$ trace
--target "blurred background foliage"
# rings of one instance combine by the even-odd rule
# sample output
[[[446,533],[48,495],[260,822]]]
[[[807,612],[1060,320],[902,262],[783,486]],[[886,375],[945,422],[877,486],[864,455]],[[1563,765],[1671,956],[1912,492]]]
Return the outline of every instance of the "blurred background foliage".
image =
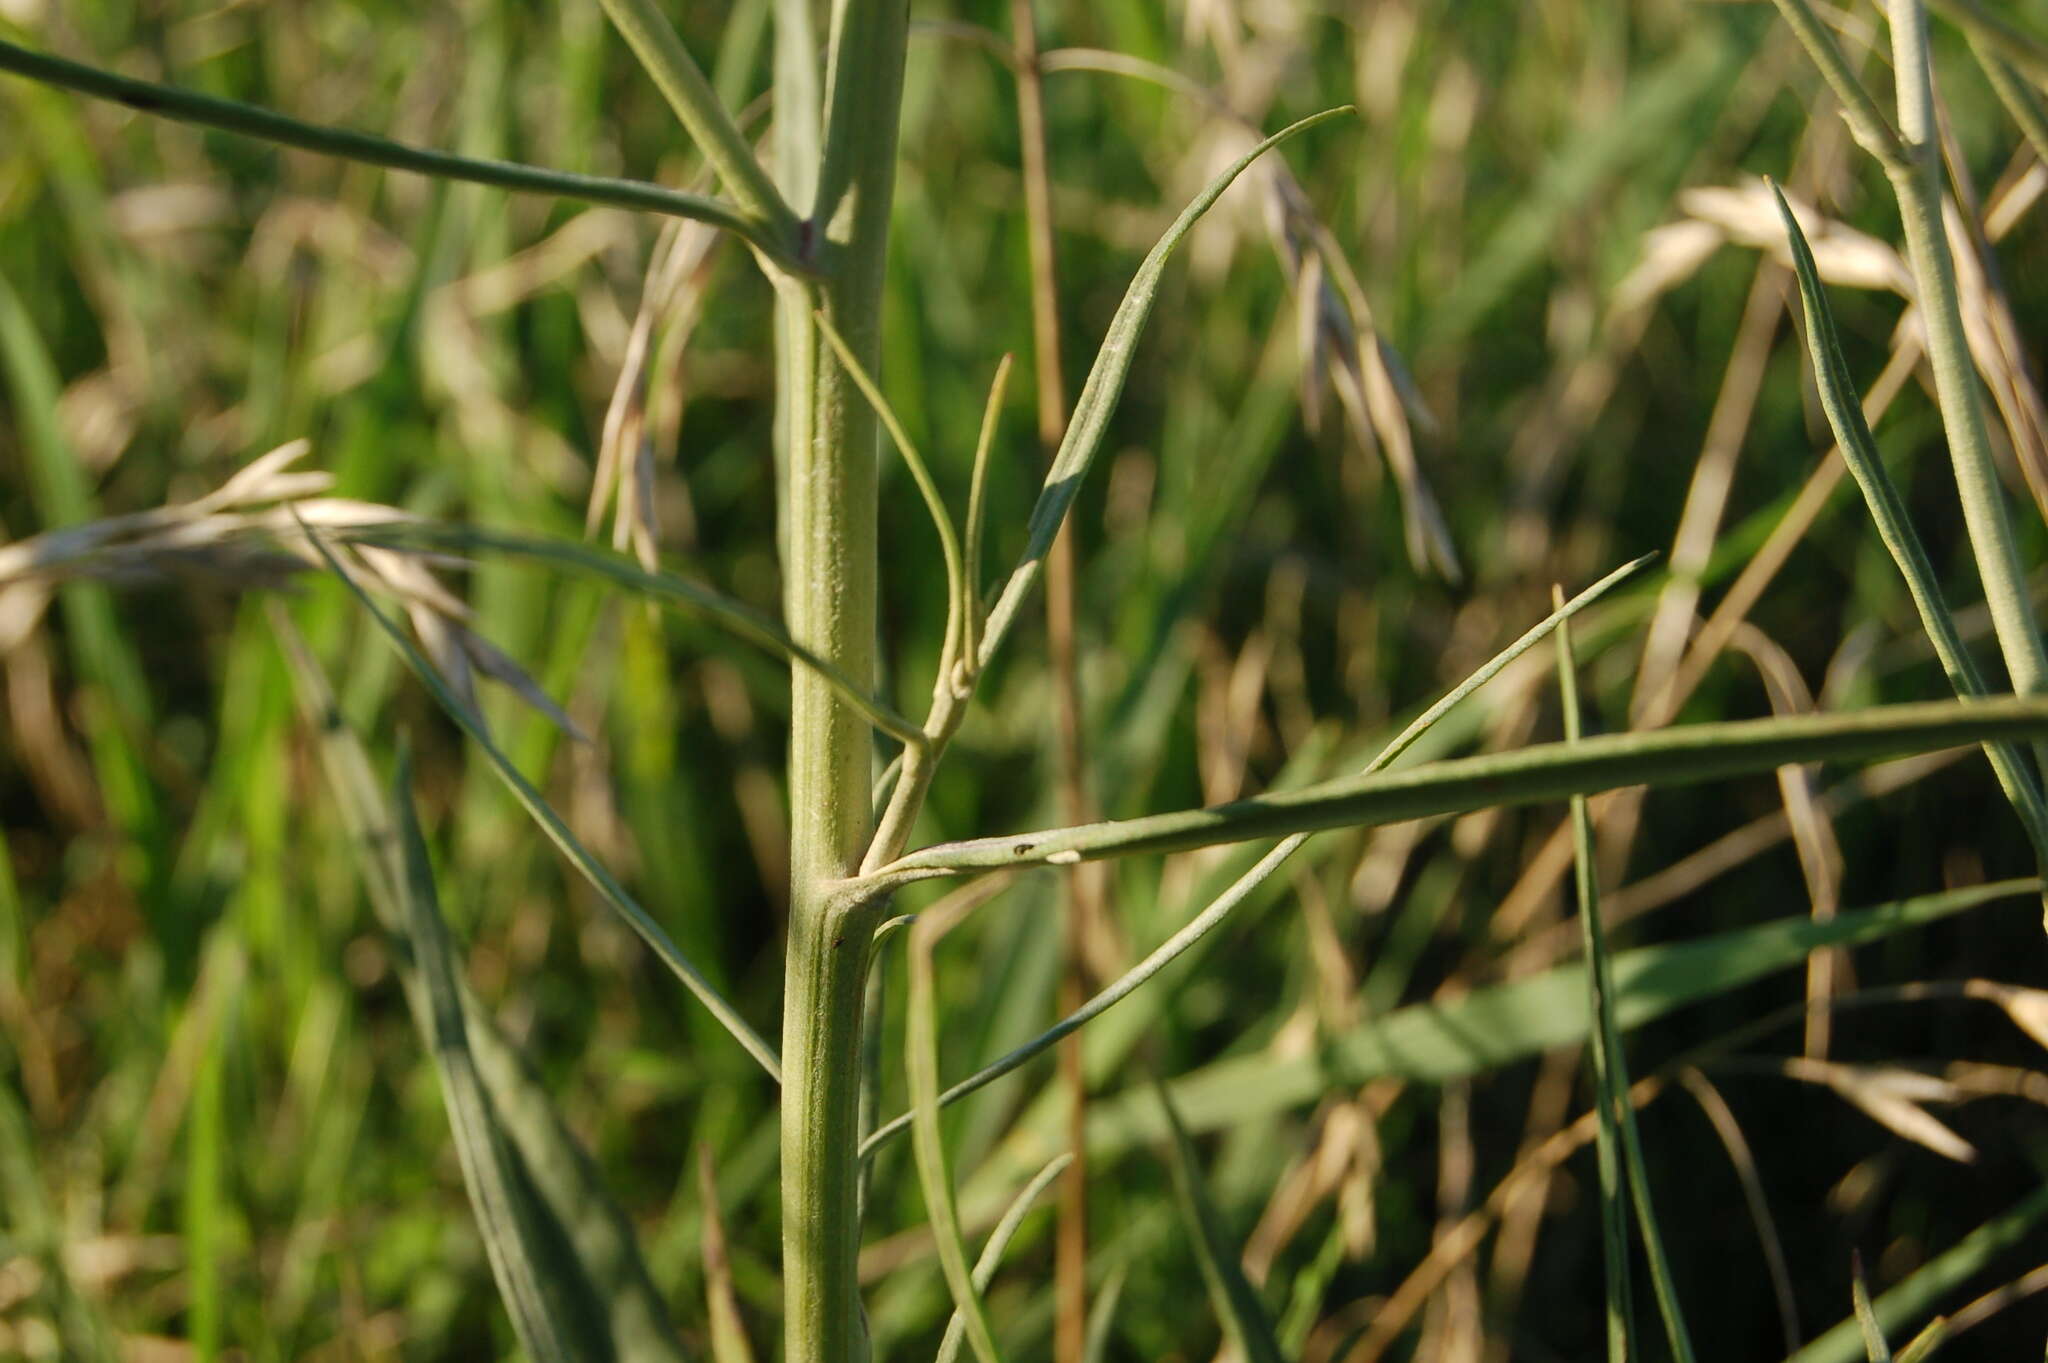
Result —
[[[1414,386],[1414,440],[1463,574],[1417,569],[1394,478],[1327,382],[1342,353],[1304,311],[1333,287],[1288,252],[1278,180],[1250,176],[1197,232],[1170,276],[1096,479],[1077,506],[1081,672],[1093,798],[1112,816],[1214,801],[1329,770],[1592,578],[1642,552],[1667,558],[1580,630],[1594,727],[1644,722],[1679,656],[1644,646],[1659,601],[1681,628],[1717,607],[1797,503],[1827,444],[1750,178],[1763,173],[1889,248],[1896,214],[1769,6],[1678,1],[1424,4],[1409,0],[1059,0],[1041,5],[1067,366],[1079,373],[1142,251],[1244,135],[1346,101],[1361,112],[1281,153]],[[68,588],[40,628],[5,627],[0,906],[0,1356],[470,1359],[510,1350],[432,1080],[303,728],[262,599],[176,578]],[[286,153],[11,80],[0,89],[0,523],[6,538],[200,495],[258,453],[303,436],[342,494],[460,521],[578,536],[604,417],[658,242],[648,220]],[[1792,1014],[1643,1111],[1659,1209],[1704,1356],[1773,1357],[1847,1315],[1852,1250],[1881,1291],[2020,1200],[2048,1166],[2039,1046],[1958,982],[2039,982],[2045,948],[2025,894],[1868,947],[1809,980],[1773,974],[1632,1034],[1638,1075],[1789,1003]],[[636,1222],[678,1319],[703,1336],[697,1145],[714,1154],[742,1310],[765,1341],[776,1309],[773,1096],[756,1070],[574,879],[333,583],[307,582],[289,604],[376,752],[412,737],[423,809],[475,988],[539,1065]],[[1302,1358],[1339,1358],[1391,1300],[1417,1307],[1387,1356],[1457,1361],[1586,1357],[1600,1338],[1600,1244],[1588,1146],[1548,1171],[1419,1299],[1403,1281],[1587,1097],[1575,1049],[1440,1086],[1376,1079],[1203,1133],[1210,1184]],[[508,752],[765,1031],[780,997],[785,685],[776,666],[705,626],[488,553],[448,580],[592,740],[576,744],[504,692],[485,707]],[[696,159],[595,5],[359,0],[4,0],[8,36],[79,59],[425,145],[685,185]],[[1328,1036],[1398,1006],[1533,973],[1571,955],[1556,808],[1325,836],[1223,936],[1100,1025],[1090,1087],[1108,1096],[1235,1056],[1311,1056]],[[1792,838],[1785,783],[1752,781],[1608,802],[1607,881],[1623,949],[2026,873],[2027,845],[1979,759],[1964,756],[1786,778],[1837,795],[1819,832]],[[916,5],[883,383],[958,499],[990,373],[1007,350],[1030,372],[1030,298],[1006,5]],[[663,558],[763,610],[777,609],[767,290],[729,243],[690,263],[655,326],[646,422]],[[1671,711],[1698,720],[1945,694],[1897,576],[1846,486],[1807,506],[1809,526]],[[1091,1164],[1095,1278],[1124,1282],[1108,1357],[1201,1359],[1217,1348],[1158,1149],[1139,1140]],[[1060,957],[1054,880],[1021,880],[940,950],[944,1068],[962,1074],[1050,1022]],[[1052,689],[1037,646],[1012,649],[934,790],[924,841],[1055,823]],[[2048,305],[2038,165],[1949,31],[1936,29],[1951,131],[2020,320]],[[878,1160],[869,1230],[878,1357],[929,1349],[947,1310],[905,1149]],[[884,480],[886,689],[910,712],[929,691],[945,596],[928,524],[893,459]],[[1956,600],[1978,599],[1931,397],[1910,378],[1878,431]],[[1110,973],[1165,936],[1236,853],[1120,864],[1090,960]],[[767,0],[684,0],[667,8],[733,108],[767,89]],[[1504,678],[1432,751],[1505,746],[1558,733],[1548,662]],[[1042,468],[1024,382],[1004,411],[991,484],[992,559],[1014,555]],[[991,1293],[994,1318],[1020,1358],[1047,1355],[1049,1218],[1038,1217]],[[966,1187],[1052,1080],[1042,1061],[948,1113]],[[1937,1076],[1943,1121],[1975,1158],[1856,1110],[1841,1090],[1907,1068]],[[1858,380],[1874,380],[1898,346],[1896,293],[1837,282],[1834,300]],[[1713,1114],[1743,1131],[1791,1273],[1781,1302]],[[2011,1358],[2040,1347],[2041,1301],[2022,1299],[1955,1350]],[[1799,1020],[1801,994],[1928,981],[1930,998]],[[1859,3],[1838,16],[1851,56],[1886,84],[1879,15]],[[1950,1312],[2035,1266],[2007,1252],[1937,1304]],[[899,989],[889,991],[883,1107],[901,1108]],[[1193,90],[1104,71],[1082,48],[1143,58]],[[2048,533],[2015,473],[2023,558],[2039,563]],[[1866,1065],[1831,1089],[1799,1064]],[[2048,34],[2048,4],[2010,12]]]

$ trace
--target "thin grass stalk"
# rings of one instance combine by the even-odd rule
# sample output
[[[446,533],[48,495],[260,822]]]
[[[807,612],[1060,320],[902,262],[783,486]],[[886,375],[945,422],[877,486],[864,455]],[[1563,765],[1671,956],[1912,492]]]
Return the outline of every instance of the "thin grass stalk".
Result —
[[[281,113],[173,86],[138,80],[0,40],[0,69],[49,85],[116,102],[137,111],[333,157],[450,180],[478,183],[518,192],[541,193],[615,207],[701,221],[734,232],[782,268],[801,268],[793,252],[792,234],[781,234],[776,224],[727,201],[636,180],[587,175],[504,161],[473,158],[409,145],[365,133],[301,121]]]
[[[855,679],[875,677],[877,562],[877,418],[820,339],[809,309],[821,308],[864,370],[879,370],[880,322],[907,31],[906,0],[844,0],[834,8],[826,108],[812,217],[828,276],[816,289],[785,279],[780,285],[782,428],[780,515],[787,620],[792,637]],[[872,730],[866,718],[808,672],[793,677],[789,785],[791,816],[791,906],[785,967],[783,1104],[781,1117],[785,1358],[791,1363],[844,1363],[867,1354],[857,1283],[859,1184],[857,1165],[861,1037],[870,940],[883,906],[879,896],[849,902],[830,893],[833,882],[856,872],[871,831]],[[778,74],[800,61],[778,33]],[[778,157],[800,155],[801,134]]]
[[[2048,691],[2048,653],[2028,602],[2023,571],[1994,462],[1975,369],[1965,338],[1954,264],[1943,224],[1936,120],[1923,0],[1891,0],[1889,11],[1898,102],[1898,126],[1907,159],[1886,166],[1898,203],[1964,518],[1998,639],[2015,691],[2028,696]]]
[[[1067,425],[1067,399],[1058,304],[1058,277],[1040,53],[1033,0],[1012,0],[1010,11],[1030,268],[1038,438],[1048,463],[1055,459]],[[1075,1035],[1061,1045],[1058,1060],[1059,1081],[1068,1103],[1067,1140],[1072,1163],[1061,1183],[1055,1250],[1055,1312],[1053,1357],[1057,1363],[1081,1363],[1086,1348],[1087,1310],[1086,1084],[1080,1041]],[[1082,712],[1075,641],[1075,559],[1072,526],[1063,523],[1047,558],[1045,590],[1048,665],[1054,689],[1057,781],[1062,816],[1072,824],[1094,818],[1081,751]],[[1080,868],[1062,879],[1062,959],[1058,1003],[1063,1016],[1078,1010],[1088,998],[1086,943],[1107,914],[1107,877],[1099,868]]]
[[[1627,1221],[1628,1199],[1620,1166],[1618,1125],[1627,1109],[1626,1071],[1617,1067],[1617,1033],[1614,1027],[1609,958],[1600,917],[1593,827],[1586,796],[1574,796],[1570,802],[1580,926],[1588,970],[1590,1058],[1594,1074],[1597,1121],[1596,1150],[1606,1271],[1606,1328],[1609,1363],[1622,1363],[1636,1356],[1636,1327],[1633,1314]],[[1554,638],[1566,740],[1577,743],[1582,736],[1582,722],[1569,620],[1560,623]],[[1553,604],[1563,606],[1562,589],[1553,586]]]

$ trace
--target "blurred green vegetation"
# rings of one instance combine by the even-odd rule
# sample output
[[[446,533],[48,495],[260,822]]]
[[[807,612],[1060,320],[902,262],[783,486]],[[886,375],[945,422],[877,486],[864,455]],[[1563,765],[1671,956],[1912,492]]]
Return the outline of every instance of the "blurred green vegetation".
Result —
[[[1263,129],[1347,101],[1362,113],[1282,152],[1432,414],[1417,447],[1465,570],[1457,583],[1412,567],[1393,480],[1328,397],[1306,404],[1299,284],[1275,246],[1267,179],[1233,190],[1173,266],[1096,479],[1077,505],[1081,671],[1093,795],[1112,817],[1203,803],[1330,771],[1547,611],[1550,592],[1674,543],[1705,447],[1726,462],[1726,504],[1689,551],[1705,616],[1755,558],[1828,445],[1790,316],[1790,271],[1714,234],[1688,191],[1765,174],[1883,242],[1897,227],[1879,172],[1856,152],[1768,5],[1105,0],[1040,7],[1047,50],[1109,49],[1175,70]],[[259,598],[178,580],[66,587],[43,628],[8,638],[0,834],[0,1356],[459,1359],[512,1348],[455,1166],[446,1119]],[[256,454],[303,435],[342,494],[481,525],[580,535],[594,456],[658,229],[628,215],[332,163],[8,80],[0,89],[0,516],[5,538],[202,494]],[[756,1068],[573,877],[335,584],[309,580],[289,605],[375,753],[415,745],[421,810],[474,988],[538,1065],[639,1227],[658,1281],[693,1342],[706,1330],[694,1148],[714,1154],[741,1309],[764,1344],[776,1311],[774,1097]],[[578,745],[502,691],[485,708],[505,748],[679,941],[770,1035],[780,996],[782,681],[777,665],[714,630],[535,566],[482,555],[454,581],[487,637],[520,661],[593,737]],[[1965,1166],[1876,1123],[1786,1060],[1817,1054],[1796,1013],[1704,1069],[1751,1148],[1805,1340],[1849,1315],[1852,1250],[1880,1293],[2022,1199],[2048,1171],[2039,1045],[1956,982],[2040,983],[2047,957],[2031,895],[1990,900],[1855,952],[1834,990],[1941,981],[1923,999],[1834,1013],[1829,1060],[1931,1071],[1969,1100],[1939,1115],[1977,1154]],[[594,4],[10,0],[6,37],[108,67],[440,148],[686,185],[695,157]],[[1321,837],[1222,934],[1087,1034],[1091,1087],[1106,1098],[1231,1058],[1313,1056],[1328,1038],[1396,1007],[1534,973],[1574,953],[1556,866],[1561,808]],[[1210,1197],[1254,1259],[1268,1308],[1303,1359],[1339,1358],[1439,1238],[1588,1100],[1575,1048],[1439,1085],[1379,1079],[1197,1134]],[[1005,4],[916,6],[882,382],[957,505],[990,373],[1007,350],[1030,369],[1029,287],[1012,77],[965,26],[1005,31]],[[767,290],[730,243],[715,248],[658,328],[648,421],[664,557],[675,569],[776,612]],[[1078,374],[1143,250],[1243,134],[1207,102],[1130,77],[1073,68],[1046,77],[1067,367]],[[1769,714],[1760,667],[1787,666],[1826,707],[1946,693],[1894,569],[1846,485],[1836,490],[1678,713],[1685,720]],[[1602,824],[1620,948],[1805,916],[1815,899],[1769,780],[1662,793]],[[1389,1356],[1460,1360],[1589,1357],[1601,1334],[1600,1232],[1587,1145],[1442,1280]],[[1641,1115],[1658,1207],[1704,1357],[1779,1357],[1786,1334],[1736,1172],[1704,1108],[1674,1082]],[[2031,872],[2026,841],[1979,757],[1898,765],[1832,817],[1845,910]],[[1108,1357],[1196,1360],[1217,1348],[1161,1146],[1138,1141],[1090,1165],[1095,1277],[1124,1281]],[[941,1069],[962,1075],[1049,1024],[1060,960],[1053,880],[1022,880],[940,947]],[[1054,824],[1052,683],[1030,639],[1000,665],[935,787],[920,841]],[[2011,205],[1997,256],[2018,319],[2048,308],[2038,166],[1950,31],[1936,29],[1956,153],[1985,203]],[[905,1145],[878,1158],[869,1216],[878,1358],[928,1350],[947,1311]],[[895,461],[883,486],[885,691],[916,713],[944,627],[936,542]],[[1910,382],[1877,433],[1954,600],[1978,599],[1931,398]],[[1102,965],[1135,960],[1250,858],[1235,851],[1118,864]],[[1661,570],[1590,615],[1579,632],[1589,724],[1618,730],[1643,711],[1644,631],[1672,579]],[[691,0],[668,8],[734,108],[766,90],[766,0]],[[1637,1076],[1803,997],[1791,970],[1739,985],[1629,1034]],[[1556,735],[1548,666],[1507,677],[1426,744],[1437,753]],[[981,1167],[1052,1080],[1040,1061],[947,1113],[970,1222]],[[989,1300],[1016,1357],[1048,1353],[1050,1218],[1028,1221]],[[1024,381],[1005,410],[991,478],[991,560],[1013,556],[1042,470]],[[1859,382],[1884,369],[1901,300],[1837,285],[1832,296]],[[2039,1299],[1975,1327],[1957,1355],[2013,1358],[2040,1345]],[[901,1110],[901,955],[889,954],[883,1109]],[[1937,1305],[1950,1312],[2035,1265],[2005,1253]],[[1878,13],[1855,5],[1844,40],[1882,84]],[[1764,831],[1682,887],[1672,867],[1752,824]],[[2048,527],[2015,474],[2023,560],[2042,562]],[[2027,0],[2014,19],[2048,33],[2048,5]]]

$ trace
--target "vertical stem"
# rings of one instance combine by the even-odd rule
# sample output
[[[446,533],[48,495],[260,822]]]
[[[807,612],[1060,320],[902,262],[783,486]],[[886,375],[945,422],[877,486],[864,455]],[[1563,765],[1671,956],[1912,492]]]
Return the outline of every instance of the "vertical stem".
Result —
[[[815,286],[784,279],[779,310],[781,526],[786,612],[791,635],[860,680],[874,678],[877,586],[876,461],[878,430],[873,414],[819,338],[808,309],[820,306],[867,370],[879,371],[880,318],[907,26],[907,0],[835,0],[829,57],[831,72],[808,231],[825,279]],[[867,720],[817,679],[800,672],[793,677],[789,783],[792,818],[791,910],[785,981],[781,1142],[786,1359],[791,1363],[859,1363],[867,1353],[857,1287],[859,1188],[856,1160],[863,988],[878,903],[847,903],[831,895],[832,883],[855,872],[871,830],[871,731]],[[807,18],[802,0],[785,0],[778,11],[777,76],[795,81],[801,123]],[[795,125],[777,137],[777,157],[786,184],[801,190],[806,129]]]
[[[2024,695],[2048,692],[2048,654],[2030,610],[2009,517],[1994,465],[1976,374],[1963,330],[1955,272],[1943,226],[1932,78],[1922,0],[1891,0],[1889,11],[1896,74],[1899,129],[1904,145],[1904,162],[1889,172],[1898,201],[1946,434],[1967,529],[2001,650],[2015,691]]]
[[[1065,434],[1067,411],[1058,311],[1057,280],[1043,96],[1033,0],[1012,0],[1011,15],[1031,268],[1038,433],[1048,460],[1056,453]],[[1056,1311],[1054,1345],[1055,1363],[1081,1363],[1087,1343],[1085,1085],[1080,1036],[1075,1033],[1059,1045],[1059,1074],[1068,1097],[1068,1145],[1072,1161],[1061,1180],[1055,1264]],[[1073,825],[1094,817],[1082,772],[1080,702],[1074,634],[1075,556],[1070,522],[1062,525],[1047,558],[1045,582],[1049,662],[1056,696],[1059,781],[1063,818]],[[1088,864],[1074,868],[1067,878],[1059,1007],[1065,1017],[1087,1000],[1084,941],[1103,910],[1105,868]]]

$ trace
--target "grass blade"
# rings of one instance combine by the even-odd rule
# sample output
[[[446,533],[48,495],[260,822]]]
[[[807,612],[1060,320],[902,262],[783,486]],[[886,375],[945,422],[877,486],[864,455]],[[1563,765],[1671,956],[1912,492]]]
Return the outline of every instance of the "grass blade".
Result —
[[[892,883],[1013,866],[1072,864],[1086,859],[1180,851],[1267,836],[1345,826],[1370,826],[1433,815],[1554,800],[1626,786],[1683,784],[1765,771],[1790,763],[1873,760],[2007,738],[2048,736],[2048,700],[2004,699],[1877,706],[1854,712],[1687,725],[1669,730],[1602,735],[1576,744],[1542,744],[1504,753],[1429,763],[1398,771],[1367,773],[1221,805],[1118,821],[941,844],[901,857],[870,878]]]
[[[1030,1061],[1129,996],[1220,925],[1307,842],[1308,834],[1295,834],[1281,841],[1202,910],[1141,961],[1055,1025],[949,1088],[939,1099],[943,1108]],[[1408,749],[1451,710],[1577,612],[1591,604],[1649,560],[1649,555],[1622,566],[1557,609],[1425,710],[1399,732],[1363,769],[1368,773],[1384,769]],[[904,1113],[878,1129],[864,1141],[861,1152],[863,1159],[907,1126],[910,1117]]]
[[[482,749],[496,772],[522,806],[606,902],[620,916],[771,1077],[780,1082],[780,1066],[774,1050],[716,989],[697,967],[570,830],[568,826],[497,745],[478,718],[457,697],[405,633],[375,604],[320,536],[300,522],[301,529],[327,565],[458,726]]]
[[[1092,1307],[1087,1324],[1082,1363],[1102,1363],[1107,1356],[1108,1346],[1123,1288],[1127,1280],[1127,1271],[1120,1264],[1111,1274],[1098,1294]]]
[[[1158,1108],[1169,1132],[1167,1151],[1177,1200],[1186,1223],[1208,1292],[1235,1352],[1253,1363],[1283,1363],[1281,1354],[1263,1303],[1243,1273],[1240,1250],[1233,1244],[1219,1212],[1202,1181],[1194,1148],[1163,1084],[1154,1087]]]
[[[1217,176],[1182,212],[1140,265],[1106,332],[1028,524],[1026,549],[990,612],[982,634],[980,662],[984,668],[998,648],[1039,575],[1062,522],[1091,467],[1123,389],[1139,338],[1148,320],[1168,260],[1191,229],[1241,173],[1267,151],[1317,125],[1354,112],[1348,105],[1308,117],[1265,139]]]
[[[932,954],[935,942],[956,920],[960,910],[939,909],[925,912],[909,930],[906,1061],[916,1165],[941,1265],[967,1337],[980,1363],[1001,1363],[980,1295],[969,1269],[939,1122],[936,1001]]]
[[[1986,695],[1986,687],[1974,659],[1964,643],[1900,495],[1882,461],[1849,375],[1829,306],[1810,247],[1783,194],[1772,186],[1787,232],[1806,319],[1807,339],[1822,406],[1845,459],[1861,490],[1880,537],[1904,577],[1926,633],[1957,695],[1966,699]],[[2016,746],[1990,743],[1985,749],[2002,789],[2020,817],[2041,863],[2048,866],[2048,812],[2035,777]]]
[[[1900,1331],[1913,1319],[1930,1310],[1942,1297],[1985,1267],[1997,1254],[2024,1241],[2048,1212],[2048,1184],[2044,1184],[1925,1264],[1876,1299],[1871,1313],[1880,1331]],[[1864,1348],[1863,1324],[1853,1314],[1789,1357],[1785,1363],[1855,1363]]]
[[[1475,991],[1458,999],[1412,1005],[1328,1038],[1315,1054],[1287,1057],[1258,1054],[1225,1059],[1169,1082],[1178,1108],[1192,1131],[1207,1131],[1312,1102],[1333,1089],[1359,1086],[1377,1077],[1394,1076],[1434,1083],[1496,1069],[1558,1046],[1584,1043],[1587,1037],[1585,964],[1576,961],[1544,973]],[[1854,911],[1824,923],[1797,916],[1672,945],[1634,949],[1612,957],[1616,1026],[1624,1032],[1777,971],[1798,967],[1812,950],[1873,942],[1995,900],[2040,893],[2042,881],[2031,878],[1985,884]],[[1113,1154],[1164,1134],[1150,1096],[1135,1092],[1096,1102],[1090,1121],[1090,1153]],[[1056,1115],[1021,1129],[1009,1159],[990,1167],[1013,1178],[1016,1165],[1033,1168],[1059,1140]]]
[[[1854,1258],[1851,1280],[1853,1314],[1862,1335],[1868,1363],[1892,1363],[1892,1355],[1870,1300],[1859,1254]]]
[[[343,159],[450,180],[458,180],[701,221],[734,232],[775,261],[794,267],[785,236],[778,237],[762,222],[725,201],[639,181],[579,174],[510,162],[471,158],[413,146],[359,132],[304,122],[276,112],[175,87],[142,81],[0,40],[0,69],[32,80],[123,104],[140,112]]]
[[[1593,828],[1586,797],[1577,795],[1570,800],[1579,916],[1583,939],[1591,1044],[1588,1051],[1593,1069],[1598,1127],[1596,1152],[1605,1266],[1607,1343],[1610,1363],[1622,1363],[1636,1356],[1636,1333],[1630,1277],[1630,1249],[1627,1230],[1628,1198],[1621,1173],[1619,1121],[1633,1111],[1627,1101],[1628,1081],[1613,1016],[1611,965],[1600,918]],[[1560,625],[1555,638],[1566,739],[1570,742],[1580,741],[1582,725],[1569,623]]]
[[[657,1363],[682,1363],[682,1349],[629,1222],[603,1183],[594,1162],[563,1121],[541,1079],[458,978],[469,1048],[501,1130],[511,1139],[532,1186],[577,1258],[589,1306],[608,1320],[613,1345],[620,1356]],[[394,821],[361,743],[344,721],[317,661],[280,605],[272,604],[271,623],[285,654],[301,712],[317,738],[321,762],[344,825],[358,848],[372,903],[383,926],[402,946],[393,956],[410,987],[416,956],[398,886],[403,875]]]
[[[348,534],[348,542],[399,547],[429,547],[459,552],[484,550],[543,562],[617,585],[655,599],[672,608],[688,608],[706,616],[729,633],[786,660],[814,671],[879,729],[910,745],[924,742],[921,727],[875,698],[842,670],[792,638],[779,622],[713,589],[670,572],[647,570],[628,556],[588,544],[551,537],[473,527],[415,522]]]
[[[429,1048],[442,1082],[444,1102],[473,1209],[498,1287],[524,1348],[542,1363],[575,1357],[542,1285],[547,1274],[538,1261],[535,1233],[511,1153],[498,1126],[469,1046],[452,945],[439,911],[432,870],[412,806],[410,756],[401,754],[392,805],[397,815],[398,859],[404,873],[397,887],[417,968],[414,978]]]
[[[1073,1161],[1072,1152],[1063,1152],[1048,1163],[1018,1194],[991,1232],[973,1269],[972,1280],[977,1292],[985,1291],[1000,1264],[1001,1258],[1026,1216],[1043,1193],[1067,1168]],[[934,1363],[955,1363],[965,1336],[965,1319],[957,1309],[950,1320]]]
[[[1627,1297],[1625,1211],[1619,1188],[1613,1182],[1617,1138],[1657,1300],[1672,1356],[1679,1363],[1691,1363],[1695,1356],[1654,1209],[1630,1089],[1626,1058],[1616,1017],[1612,962],[1601,926],[1591,817],[1583,795],[1571,799],[1580,916],[1585,937],[1590,1029],[1600,1110],[1601,1176],[1605,1230],[1610,1251],[1620,1251],[1609,1289],[1610,1349],[1619,1341],[1623,1358],[1633,1356],[1634,1328]],[[1581,742],[1581,722],[1569,623],[1561,623],[1556,638],[1568,744]],[[1620,1330],[1616,1330],[1613,1311],[1620,1306]]]

